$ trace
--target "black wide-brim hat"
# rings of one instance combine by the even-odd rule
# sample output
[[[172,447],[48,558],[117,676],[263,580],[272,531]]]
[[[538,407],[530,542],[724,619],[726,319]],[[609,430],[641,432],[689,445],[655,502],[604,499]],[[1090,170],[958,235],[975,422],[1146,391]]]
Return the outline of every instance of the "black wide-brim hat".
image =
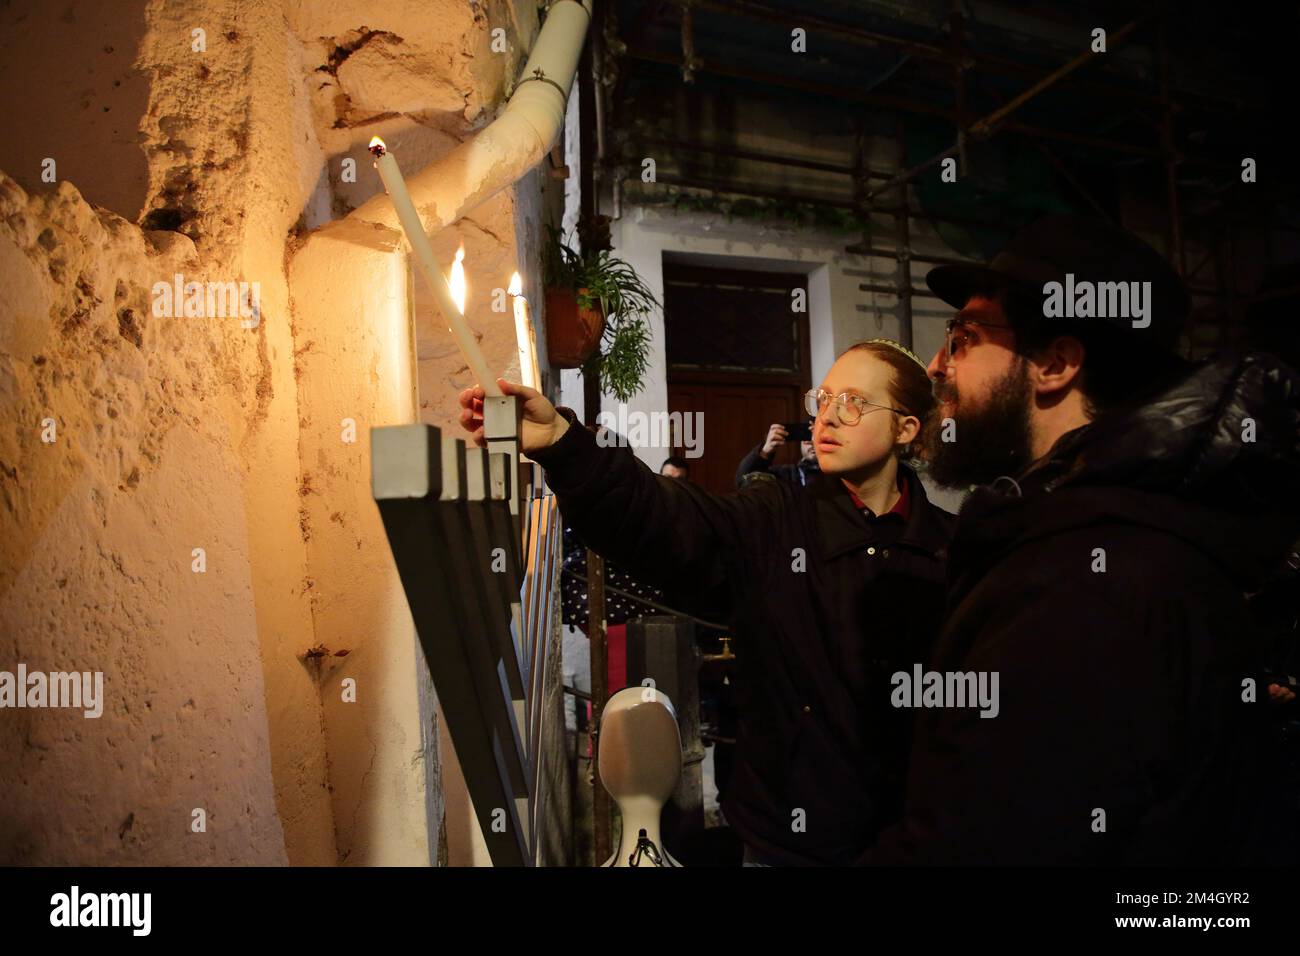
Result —
[[[1102,220],[1070,215],[1054,215],[1039,220],[1019,230],[988,265],[943,265],[930,270],[926,277],[927,286],[942,300],[960,311],[971,296],[1008,288],[1042,304],[1048,296],[1043,286],[1055,281],[1064,287],[1070,274],[1077,289],[1080,283],[1150,282],[1150,326],[1134,328],[1130,316],[1111,316],[1069,320],[1102,322],[1126,333],[1134,344],[1174,353],[1190,312],[1190,296],[1179,276],[1162,255],[1138,237]],[[1041,322],[1054,321],[1043,315]]]

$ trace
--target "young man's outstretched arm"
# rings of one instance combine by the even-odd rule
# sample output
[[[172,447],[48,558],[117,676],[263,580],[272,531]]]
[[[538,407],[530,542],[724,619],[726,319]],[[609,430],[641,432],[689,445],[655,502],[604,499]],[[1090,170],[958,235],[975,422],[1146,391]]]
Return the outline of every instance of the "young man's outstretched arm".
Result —
[[[760,548],[770,535],[785,492],[773,484],[741,494],[713,495],[688,482],[657,475],[625,448],[601,447],[593,434],[579,424],[571,409],[557,409],[534,389],[499,380],[502,390],[524,400],[523,452],[545,469],[548,483],[558,497],[565,518],[589,547],[649,583],[668,586],[691,582],[697,585],[716,584],[716,562],[722,551]],[[476,387],[462,391],[460,423],[482,444],[482,388]]]

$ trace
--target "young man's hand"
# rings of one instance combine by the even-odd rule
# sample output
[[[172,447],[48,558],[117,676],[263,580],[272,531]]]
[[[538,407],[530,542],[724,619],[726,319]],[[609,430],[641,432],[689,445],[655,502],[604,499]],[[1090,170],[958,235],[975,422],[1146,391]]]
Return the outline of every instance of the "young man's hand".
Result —
[[[760,453],[763,458],[770,459],[778,447],[786,441],[788,434],[783,425],[779,424],[772,424],[769,429],[766,439]]]
[[[504,394],[518,396],[523,402],[522,452],[526,454],[545,448],[555,443],[569,427],[569,421],[558,413],[550,401],[537,390],[499,378],[496,383]],[[483,422],[483,404],[485,392],[482,386],[476,385],[465,389],[458,395],[461,408],[459,419],[461,426],[471,433],[471,440],[479,447],[484,447]]]

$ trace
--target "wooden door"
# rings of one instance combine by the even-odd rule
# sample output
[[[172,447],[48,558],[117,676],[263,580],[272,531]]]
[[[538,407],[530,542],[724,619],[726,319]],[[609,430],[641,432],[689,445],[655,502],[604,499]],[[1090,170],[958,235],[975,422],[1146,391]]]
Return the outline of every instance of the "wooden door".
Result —
[[[685,414],[702,412],[703,435],[694,437],[703,453],[700,458],[687,459],[691,467],[691,479],[711,492],[722,493],[733,490],[736,471],[740,462],[753,448],[764,440],[771,424],[800,421],[807,417],[799,412],[801,390],[787,385],[708,384],[704,383],[668,385],[668,410]],[[774,458],[776,464],[792,464],[799,459],[798,443],[787,443]],[[673,454],[683,455],[688,450],[675,448]]]
[[[810,386],[807,312],[791,307],[797,300],[793,290],[801,290],[806,303],[806,275],[721,269],[664,262],[668,411],[702,414],[702,457],[690,459],[691,479],[710,492],[723,493],[734,490],[736,468],[747,453],[764,440],[771,424],[806,420],[802,396]],[[799,443],[789,443],[777,452],[776,464],[793,464],[799,459]],[[673,454],[683,454],[679,443]]]

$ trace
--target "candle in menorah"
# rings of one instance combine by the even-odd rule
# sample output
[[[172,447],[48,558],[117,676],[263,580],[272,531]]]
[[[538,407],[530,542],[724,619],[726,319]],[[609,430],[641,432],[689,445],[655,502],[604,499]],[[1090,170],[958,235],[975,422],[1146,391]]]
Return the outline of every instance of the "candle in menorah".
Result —
[[[560,535],[554,500],[543,495],[540,469],[520,456],[521,404],[516,397],[502,395],[464,317],[467,285],[459,251],[449,281],[441,272],[392,153],[378,137],[370,143],[375,163],[421,271],[467,364],[484,391],[484,449],[466,447],[465,442],[428,425],[382,426],[371,431],[372,486],[430,672],[489,853],[496,865],[529,865],[536,858],[535,831],[540,775],[540,727]],[[522,370],[531,386],[539,386],[534,335],[517,272],[511,284]]]

